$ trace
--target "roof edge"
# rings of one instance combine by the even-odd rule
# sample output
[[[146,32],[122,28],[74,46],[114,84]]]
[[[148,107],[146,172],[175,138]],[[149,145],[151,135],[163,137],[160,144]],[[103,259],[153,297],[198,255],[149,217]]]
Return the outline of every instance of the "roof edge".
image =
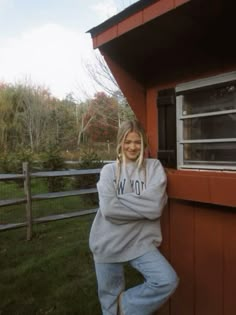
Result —
[[[94,37],[111,27],[127,18],[141,10],[147,7],[153,3],[159,2],[161,0],[139,0],[122,11],[108,19],[103,22],[97,26],[90,29],[91,30],[86,31],[86,33],[90,33],[92,37]]]

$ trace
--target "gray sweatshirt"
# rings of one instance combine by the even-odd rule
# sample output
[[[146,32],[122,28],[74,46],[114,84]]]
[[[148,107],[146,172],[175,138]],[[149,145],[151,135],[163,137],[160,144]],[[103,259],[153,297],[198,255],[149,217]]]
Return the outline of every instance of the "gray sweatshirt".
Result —
[[[89,241],[90,247],[96,263],[108,263],[123,262],[131,260],[140,256],[160,245],[162,238],[160,224],[160,218],[164,207],[167,201],[166,188],[166,176],[163,168],[160,162],[155,159],[146,159],[145,169],[137,170],[136,163],[131,162],[126,165],[122,165],[118,186],[116,183],[116,163],[111,163],[104,166],[101,172],[97,186],[99,197],[99,208],[91,228]]]

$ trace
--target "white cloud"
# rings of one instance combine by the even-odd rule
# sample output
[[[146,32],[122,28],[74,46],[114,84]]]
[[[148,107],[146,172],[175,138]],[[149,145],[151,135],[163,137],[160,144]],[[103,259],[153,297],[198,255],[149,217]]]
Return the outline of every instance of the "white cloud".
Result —
[[[77,88],[79,82],[87,83],[85,88],[89,90],[89,80],[86,75],[82,63],[85,55],[88,60],[88,56],[93,54],[92,46],[92,42],[88,34],[81,33],[81,32],[72,30],[56,24],[48,24],[24,33],[19,37],[0,41],[0,80],[7,82],[16,82],[30,76],[31,81],[37,84],[49,87],[53,95],[62,98],[68,93],[73,92],[78,93]]]
[[[91,6],[92,10],[94,10],[95,11],[97,16],[103,21],[109,18],[117,13],[118,11],[117,7],[114,0],[104,0],[99,2],[95,5]]]

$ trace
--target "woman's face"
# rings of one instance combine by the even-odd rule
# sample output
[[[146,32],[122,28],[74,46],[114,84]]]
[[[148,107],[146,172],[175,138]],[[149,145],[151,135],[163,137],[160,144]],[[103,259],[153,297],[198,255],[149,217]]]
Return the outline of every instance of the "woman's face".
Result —
[[[136,161],[140,154],[141,148],[141,138],[139,134],[135,132],[129,132],[126,137],[125,139],[122,147],[123,153],[125,156],[127,162],[134,161]]]

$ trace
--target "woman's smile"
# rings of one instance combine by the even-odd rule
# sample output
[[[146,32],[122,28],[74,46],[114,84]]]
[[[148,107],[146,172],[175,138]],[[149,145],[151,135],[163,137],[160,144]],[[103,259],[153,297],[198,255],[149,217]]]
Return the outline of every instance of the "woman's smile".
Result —
[[[123,149],[123,153],[125,157],[127,162],[132,161],[136,161],[140,154],[141,150],[141,138],[139,134],[135,132],[129,132],[126,137],[124,141],[122,149]]]

